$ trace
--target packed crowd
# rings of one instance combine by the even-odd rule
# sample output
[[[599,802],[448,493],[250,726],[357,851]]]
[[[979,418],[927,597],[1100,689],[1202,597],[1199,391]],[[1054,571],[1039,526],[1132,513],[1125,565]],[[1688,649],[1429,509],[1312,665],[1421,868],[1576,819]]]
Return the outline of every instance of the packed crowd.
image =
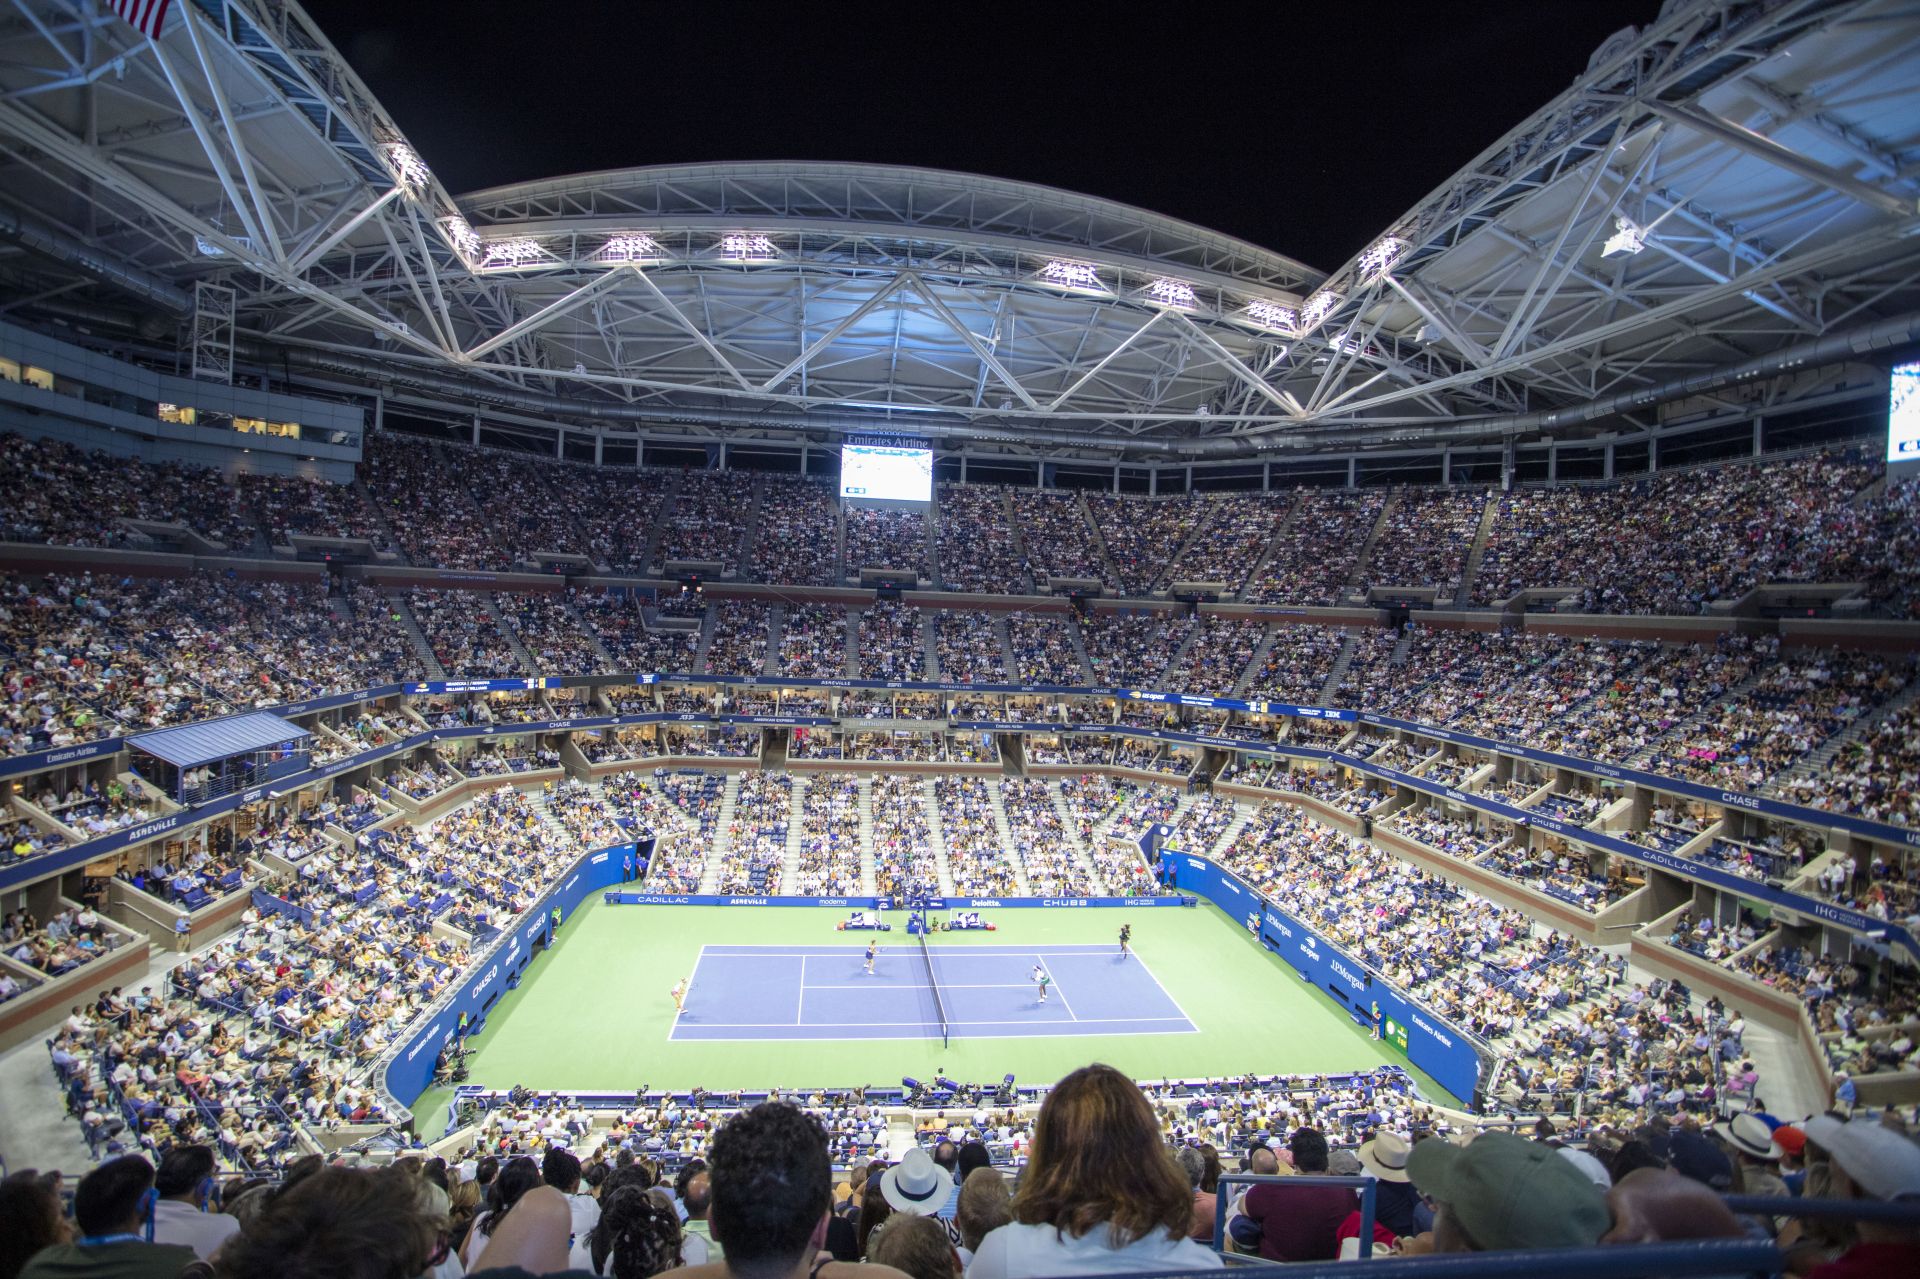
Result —
[[[863,569],[889,569],[909,574],[915,580],[928,578],[928,527],[926,517],[916,511],[910,511],[848,506],[842,511],[845,527],[845,576],[855,580]]]
[[[939,566],[942,583],[947,590],[998,593],[1025,593],[1030,587],[1010,516],[1010,506],[1004,489],[966,485],[942,485],[937,494],[940,545]]]

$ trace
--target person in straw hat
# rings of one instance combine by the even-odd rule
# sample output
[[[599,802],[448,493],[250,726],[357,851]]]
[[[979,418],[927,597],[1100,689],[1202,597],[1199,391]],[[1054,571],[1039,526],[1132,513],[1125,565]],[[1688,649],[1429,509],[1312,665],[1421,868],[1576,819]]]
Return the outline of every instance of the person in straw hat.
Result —
[[[1415,1235],[1432,1228],[1432,1214],[1411,1184],[1406,1167],[1411,1144],[1397,1132],[1380,1128],[1372,1138],[1358,1148],[1357,1155],[1363,1170],[1376,1179],[1376,1220],[1398,1236]]]

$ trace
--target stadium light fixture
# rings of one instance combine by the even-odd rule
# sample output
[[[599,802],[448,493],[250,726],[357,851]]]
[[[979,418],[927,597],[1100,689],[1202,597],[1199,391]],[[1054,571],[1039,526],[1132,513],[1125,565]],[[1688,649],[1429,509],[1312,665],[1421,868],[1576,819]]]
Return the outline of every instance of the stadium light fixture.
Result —
[[[1616,231],[1603,245],[1601,257],[1607,259],[1638,254],[1645,248],[1645,231],[1631,220],[1623,215],[1615,218]]]
[[[1060,259],[1047,261],[1037,274],[1037,278],[1044,282],[1063,288],[1094,292],[1106,292],[1105,288],[1100,279],[1096,268],[1090,264]]]
[[[1340,355],[1351,355],[1363,353],[1366,349],[1364,341],[1355,336],[1350,327],[1335,332],[1328,340],[1328,347]]]
[[[401,185],[415,191],[426,188],[431,182],[431,174],[422,158],[407,143],[393,142],[382,146],[382,153],[390,171]]]
[[[729,233],[721,237],[720,248],[724,255],[737,261],[764,261],[776,257],[778,250],[769,237],[761,234]]]
[[[653,237],[642,234],[625,234],[610,237],[596,255],[600,260],[626,262],[659,258],[665,255]]]
[[[1163,305],[1191,309],[1198,305],[1197,293],[1192,286],[1182,281],[1168,277],[1161,277],[1149,284],[1143,292],[1146,296]]]
[[[1245,316],[1252,324],[1291,336],[1299,332],[1299,314],[1294,308],[1263,300],[1255,300],[1246,307]]]
[[[441,220],[440,224],[448,241],[457,252],[470,263],[481,260],[485,246],[468,221],[462,216],[454,215]]]
[[[1361,255],[1358,264],[1361,277],[1370,280],[1376,279],[1385,273],[1411,246],[1410,241],[1390,234],[1376,242]]]
[[[544,251],[536,240],[524,237],[498,241],[485,242],[485,257],[481,266],[521,266],[545,256]]]
[[[1322,290],[1310,296],[1301,313],[1301,326],[1303,332],[1312,330],[1342,301],[1342,294],[1333,290]]]

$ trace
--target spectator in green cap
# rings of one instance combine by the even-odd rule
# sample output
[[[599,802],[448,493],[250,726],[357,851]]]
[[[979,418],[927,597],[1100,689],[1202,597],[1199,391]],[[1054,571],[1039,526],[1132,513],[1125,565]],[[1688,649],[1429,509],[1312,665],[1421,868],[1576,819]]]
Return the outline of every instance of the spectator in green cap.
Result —
[[[1407,1170],[1416,1189],[1437,1203],[1432,1243],[1436,1252],[1489,1251],[1594,1246],[1612,1225],[1604,1192],[1550,1147],[1507,1133],[1486,1133],[1464,1147],[1433,1139],[1418,1143],[1408,1157]]]

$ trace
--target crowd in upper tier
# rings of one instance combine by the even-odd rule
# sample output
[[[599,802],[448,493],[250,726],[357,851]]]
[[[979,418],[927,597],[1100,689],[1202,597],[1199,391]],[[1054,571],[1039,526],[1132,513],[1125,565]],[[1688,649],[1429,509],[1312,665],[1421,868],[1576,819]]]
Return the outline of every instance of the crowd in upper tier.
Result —
[[[720,565],[720,573],[779,584],[826,585],[856,579],[862,568],[893,568],[951,590],[1029,593],[1056,579],[1090,582],[1132,597],[1194,581],[1256,603],[1323,605],[1378,587],[1431,589],[1440,603],[1490,604],[1527,588],[1553,589],[1582,611],[1695,614],[1765,582],[1853,582],[1880,615],[1920,616],[1920,541],[1912,518],[1920,479],[1882,485],[1878,466],[1841,452],[1658,474],[1609,485],[1490,492],[1481,488],[1325,490],[1148,497],[942,485],[930,513],[838,508],[826,483],[773,474],[605,468],[382,435],[369,439],[356,488],[300,478],[244,476],[238,483],[183,464],[152,464],[9,435],[0,436],[0,539],[88,546],[153,546],[175,524],[233,554],[266,554],[298,537],[351,539],[419,565],[464,570],[537,566],[541,556],[577,556],[611,572],[661,571],[670,563]]]

